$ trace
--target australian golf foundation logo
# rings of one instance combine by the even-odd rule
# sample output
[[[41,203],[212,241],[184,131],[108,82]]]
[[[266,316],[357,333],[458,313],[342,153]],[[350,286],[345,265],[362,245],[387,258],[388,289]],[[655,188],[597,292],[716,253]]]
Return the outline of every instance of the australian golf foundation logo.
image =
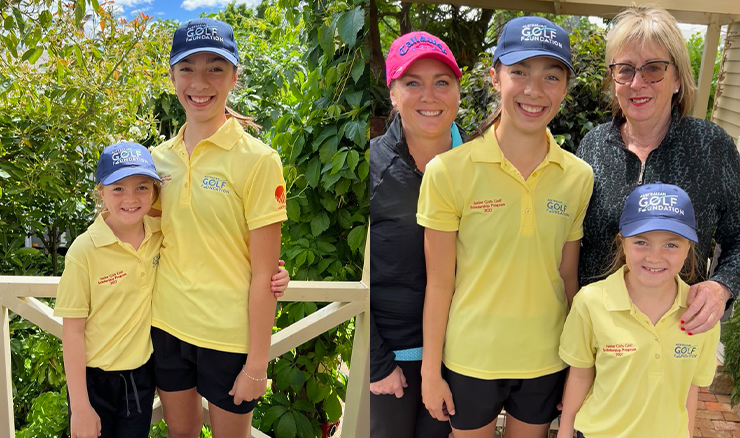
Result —
[[[190,42],[200,40],[211,40],[223,43],[225,38],[218,36],[218,30],[216,26],[210,26],[203,24],[197,24],[192,26],[187,29],[186,38],[186,42]]]
[[[548,199],[546,204],[546,208],[548,213],[557,215],[565,217],[569,217],[569,214],[567,210],[567,203],[553,199]]]
[[[128,147],[125,147],[114,150],[111,154],[111,157],[113,166],[114,166],[132,163],[142,163],[147,164],[147,161],[142,158],[140,150]]]
[[[674,358],[681,359],[689,359],[697,357],[698,350],[697,345],[680,343],[676,343],[674,350]]]
[[[441,42],[437,39],[422,35],[420,36],[411,36],[406,43],[399,48],[399,55],[403,56],[410,51],[414,51],[418,49],[437,50],[444,54],[449,52],[443,47]]]
[[[669,195],[664,192],[650,192],[641,195],[638,202],[638,213],[642,213],[656,211],[661,211],[681,215],[685,215],[685,210],[677,206],[678,202],[678,195]]]
[[[227,180],[212,176],[206,174],[202,181],[201,188],[222,193],[228,194],[231,192],[226,188]]]
[[[544,26],[540,24],[527,24],[522,28],[521,35],[521,41],[528,41],[543,42],[553,44],[562,49],[563,47],[562,43],[557,40],[557,29]]]

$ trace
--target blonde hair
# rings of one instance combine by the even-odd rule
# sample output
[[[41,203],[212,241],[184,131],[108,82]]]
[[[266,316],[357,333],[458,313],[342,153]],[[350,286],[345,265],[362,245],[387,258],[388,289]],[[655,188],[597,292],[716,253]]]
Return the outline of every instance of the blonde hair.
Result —
[[[619,232],[613,243],[613,252],[614,256],[606,272],[603,276],[605,277],[618,271],[626,264],[626,257],[624,251],[624,238]],[[696,260],[695,243],[690,241],[689,242],[689,250],[683,266],[679,274],[685,282],[690,283],[696,279]]]
[[[104,186],[102,183],[97,183],[94,190],[93,195],[93,199],[95,203],[94,217],[98,216],[107,210],[102,198],[101,192]],[[153,178],[151,178],[153,185],[153,196],[152,203],[155,203],[159,198],[161,190],[161,183]]]
[[[605,53],[605,60],[607,65],[613,63],[616,57],[627,46],[636,45],[639,50],[643,50],[648,46],[655,44],[660,48],[666,50],[671,58],[669,61],[675,66],[680,84],[679,92],[672,97],[672,105],[677,106],[682,117],[689,115],[695,102],[697,89],[694,81],[688,52],[685,45],[685,41],[674,17],[664,9],[643,5],[628,8],[618,14],[612,22],[612,29],[608,32]],[[613,80],[606,80],[606,86],[610,93],[611,108],[615,118],[624,118],[615,93],[615,85]]]

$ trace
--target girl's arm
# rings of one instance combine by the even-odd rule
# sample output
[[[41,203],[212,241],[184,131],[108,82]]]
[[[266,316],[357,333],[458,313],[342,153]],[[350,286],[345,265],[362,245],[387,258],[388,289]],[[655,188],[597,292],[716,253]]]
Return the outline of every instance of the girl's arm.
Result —
[[[72,438],[78,438],[99,437],[101,430],[100,418],[92,407],[89,400],[86,382],[86,375],[85,318],[63,318],[63,333],[62,337],[64,366],[67,380],[71,415],[70,422]]]
[[[698,399],[699,387],[692,384],[689,391],[686,403],[686,406],[688,414],[688,427],[690,436],[693,436],[696,412],[697,411]]]
[[[280,223],[275,223],[249,231],[249,247],[251,263],[252,275],[249,293],[249,351],[246,364],[235,380],[234,385],[229,394],[234,396],[234,402],[237,406],[244,400],[248,401],[257,399],[265,393],[267,381],[266,377],[272,330],[274,322],[276,299],[270,289],[271,276],[276,273],[280,249]]]
[[[558,438],[573,438],[574,434],[574,422],[576,414],[581,407],[593,383],[594,377],[594,367],[586,368],[579,368],[571,366],[567,378],[563,398],[563,407],[558,435]]]
[[[454,405],[451,392],[447,384],[441,376],[441,364],[443,347],[451,302],[454,290],[456,258],[456,232],[444,232],[425,228],[424,243],[427,274],[427,282],[423,318],[422,394],[424,404],[432,416],[441,421],[448,420],[450,415],[454,415]]]
[[[559,269],[560,276],[563,279],[565,292],[568,302],[569,309],[572,304],[573,298],[579,289],[578,280],[578,264],[580,249],[580,240],[566,242],[563,248],[561,263]]]

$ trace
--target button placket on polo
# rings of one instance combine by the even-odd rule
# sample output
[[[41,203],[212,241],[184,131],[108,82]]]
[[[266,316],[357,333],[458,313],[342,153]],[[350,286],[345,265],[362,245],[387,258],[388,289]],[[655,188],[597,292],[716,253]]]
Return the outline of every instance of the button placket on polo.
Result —
[[[653,342],[647,343],[648,344],[640,347],[650,349],[646,353],[648,358],[648,369],[650,378],[661,378],[663,367],[663,343],[656,326],[654,326],[647,316],[642,312],[633,304],[632,305],[631,314],[638,324],[650,332],[650,336],[646,339],[653,339]],[[662,322],[662,318],[658,323],[659,324]]]
[[[191,199],[192,181],[192,170],[191,165],[192,157],[189,157],[185,147],[184,143],[179,145],[177,153],[179,157],[185,166],[186,170],[187,177],[183,183],[180,199],[181,203],[190,203]]]

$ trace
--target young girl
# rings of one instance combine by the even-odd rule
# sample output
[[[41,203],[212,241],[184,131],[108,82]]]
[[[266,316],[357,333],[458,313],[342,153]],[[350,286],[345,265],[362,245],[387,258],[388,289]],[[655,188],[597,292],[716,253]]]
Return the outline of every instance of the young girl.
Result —
[[[148,217],[147,213],[158,196],[160,181],[147,148],[135,143],[119,143],[106,148],[100,156],[97,169],[97,188],[103,209],[89,229],[74,241],[65,258],[65,269],[60,281],[54,315],[63,317],[63,354],[69,392],[71,438],[106,437],[148,437],[154,391],[151,363],[151,301],[162,240],[159,219]]]
[[[501,95],[500,107],[470,142],[434,158],[426,167],[419,200],[418,223],[425,227],[425,249],[428,279],[424,312],[424,344],[422,370],[422,394],[426,407],[436,419],[450,419],[455,437],[494,437],[497,417],[503,408],[507,409],[506,438],[545,437],[550,423],[557,416],[567,367],[558,356],[558,341],[570,300],[577,290],[577,261],[584,216],[594,181],[590,166],[560,148],[547,129],[565,96],[572,69],[568,36],[563,29],[540,17],[521,17],[508,22],[500,35],[491,74],[493,85]]]
[[[559,438],[573,438],[574,428],[587,438],[654,437],[692,437],[699,387],[710,385],[716,368],[715,355],[720,333],[718,325],[702,335],[684,331],[680,317],[686,309],[689,287],[678,274],[685,274],[689,282],[694,274],[694,246],[697,241],[695,217],[689,196],[681,189],[672,185],[658,183],[640,186],[628,196],[619,224],[618,249],[612,272],[608,278],[585,287],[577,294],[561,336],[560,357],[571,366],[564,396]]]
[[[100,213],[88,230],[76,239],[65,258],[66,267],[60,281],[54,315],[63,317],[63,353],[69,392],[71,438],[98,437],[148,437],[154,393],[151,333],[151,301],[163,237],[160,228],[160,219],[147,216],[152,204],[158,200],[161,179],[157,174],[148,150],[140,144],[123,142],[106,148],[99,158],[96,177]],[[282,270],[272,278],[272,290],[279,296],[288,284],[287,271]]]
[[[201,395],[207,399],[214,437],[249,437],[252,409],[266,388],[266,373],[276,301],[270,292],[270,278],[276,271],[280,246],[280,223],[287,219],[285,192],[281,163],[277,152],[244,132],[237,120],[226,116],[226,99],[236,83],[239,57],[232,29],[224,22],[203,18],[184,23],[176,30],[170,55],[170,75],[180,102],[185,109],[186,123],[175,137],[156,148],[152,155],[163,180],[161,209],[163,240],[161,264],[153,297],[152,320],[156,383],[171,437],[197,437],[202,426]]]

